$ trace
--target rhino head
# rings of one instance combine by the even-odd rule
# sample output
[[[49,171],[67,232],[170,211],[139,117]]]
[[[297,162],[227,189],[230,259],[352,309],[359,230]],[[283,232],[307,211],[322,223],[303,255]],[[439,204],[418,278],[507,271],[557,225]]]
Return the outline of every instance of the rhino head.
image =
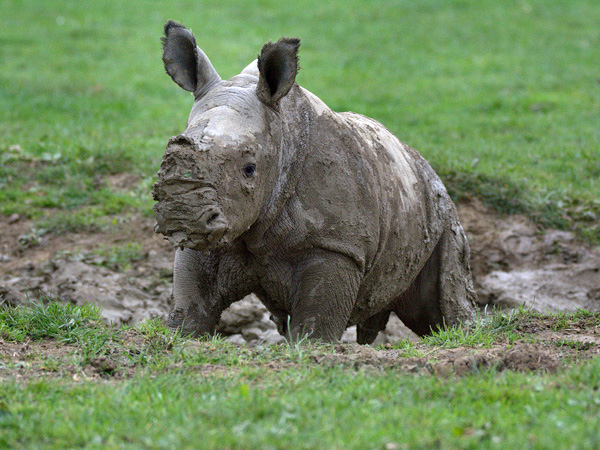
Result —
[[[174,246],[205,250],[227,245],[242,235],[256,222],[273,192],[279,173],[281,146],[286,142],[278,110],[280,101],[294,84],[297,71],[297,53],[300,40],[284,38],[264,46],[256,62],[248,66],[242,73],[228,81],[222,80],[203,51],[197,47],[193,34],[180,24],[170,21],[165,26],[165,36],[163,40],[163,60],[166,71],[180,87],[193,93],[195,100],[184,132],[169,140],[153,190],[155,215],[157,223],[155,231],[164,235]]]

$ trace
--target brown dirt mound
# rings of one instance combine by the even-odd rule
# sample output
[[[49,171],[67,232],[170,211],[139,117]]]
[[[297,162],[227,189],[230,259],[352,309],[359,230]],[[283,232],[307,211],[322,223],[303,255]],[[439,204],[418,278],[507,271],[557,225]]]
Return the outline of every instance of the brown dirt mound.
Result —
[[[560,361],[565,358],[566,352],[546,343],[517,343],[509,348],[504,345],[498,345],[488,349],[476,349],[465,347],[443,350],[422,349],[427,351],[428,355],[423,357],[403,357],[403,350],[376,350],[367,346],[336,347],[336,353],[321,355],[313,357],[316,363],[328,365],[343,365],[357,368],[364,367],[384,368],[424,374],[428,373],[441,376],[462,375],[491,368],[498,370],[533,371],[554,372],[560,367]]]

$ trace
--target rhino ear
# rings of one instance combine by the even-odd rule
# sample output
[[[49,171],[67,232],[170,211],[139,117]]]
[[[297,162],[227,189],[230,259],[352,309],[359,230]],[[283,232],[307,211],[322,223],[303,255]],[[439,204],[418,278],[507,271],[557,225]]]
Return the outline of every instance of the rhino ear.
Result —
[[[259,98],[265,105],[272,106],[288,93],[294,83],[298,69],[298,51],[300,44],[300,39],[283,37],[275,43],[270,42],[264,45],[260,54],[257,62],[259,73],[259,79],[256,91]]]
[[[162,38],[163,48],[163,61],[166,72],[170,75],[174,82],[184,89],[195,93],[196,97],[203,95],[212,85],[221,80],[218,74],[207,57],[201,49],[197,47],[193,34],[182,25],[176,22],[170,20],[165,24],[164,31],[165,36]]]

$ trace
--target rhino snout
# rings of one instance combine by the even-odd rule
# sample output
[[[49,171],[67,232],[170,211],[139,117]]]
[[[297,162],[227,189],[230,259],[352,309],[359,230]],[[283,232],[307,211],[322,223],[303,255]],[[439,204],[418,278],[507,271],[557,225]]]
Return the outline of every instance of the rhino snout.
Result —
[[[210,240],[217,240],[221,238],[229,228],[229,226],[219,207],[211,207],[200,215],[197,225],[199,233],[217,237]]]
[[[187,208],[175,207],[169,204],[159,204],[155,205],[157,224],[154,231],[164,235],[175,247],[186,247],[198,249],[210,248],[218,244],[228,231],[230,227],[220,207],[216,205],[212,205],[205,208],[197,215],[189,215],[190,211]]]

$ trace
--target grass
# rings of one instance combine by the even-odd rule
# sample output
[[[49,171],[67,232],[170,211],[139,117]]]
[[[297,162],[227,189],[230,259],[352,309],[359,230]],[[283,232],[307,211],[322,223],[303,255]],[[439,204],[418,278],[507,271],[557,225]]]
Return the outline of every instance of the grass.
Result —
[[[34,353],[14,365],[10,355],[0,355],[0,446],[8,449],[113,448],[118,449],[223,448],[364,448],[459,449],[482,448],[570,448],[593,449],[599,446],[600,361],[597,357],[582,364],[572,364],[553,374],[486,370],[458,378],[408,374],[391,368],[374,370],[364,366],[353,369],[342,365],[322,365],[309,355],[331,354],[334,348],[303,341],[296,346],[284,344],[255,350],[232,346],[218,337],[196,341],[171,332],[157,319],[132,327],[109,327],[98,322],[98,309],[51,302],[31,308],[6,306],[0,309],[0,336],[7,341],[30,346],[55,339],[69,345],[70,352],[59,357]],[[596,313],[542,315],[523,310],[506,315],[496,313],[458,335],[456,327],[424,341],[422,349],[459,345],[486,346],[492,334],[496,343],[506,342],[507,336],[526,335],[520,329],[535,319],[545,319],[562,330],[586,320],[597,327],[600,316]],[[41,370],[28,376],[1,378],[7,366],[13,374]],[[88,378],[91,366],[99,376]],[[97,349],[94,356],[86,348]],[[558,341],[557,345],[576,345]],[[415,348],[405,343],[399,347]]]
[[[600,157],[600,77],[596,64],[600,57],[599,7],[594,0],[545,2],[541,0],[509,2],[464,0],[416,2],[401,0],[366,4],[357,0],[345,1],[284,3],[264,0],[259,3],[202,1],[106,2],[84,5],[66,0],[51,1],[5,2],[0,20],[0,54],[4,64],[0,78],[0,214],[16,213],[43,222],[35,226],[54,232],[74,231],[102,224],[102,218],[127,212],[151,214],[149,188],[168,138],[182,131],[192,100],[168,79],[161,66],[159,38],[162,25],[169,17],[181,20],[193,29],[200,44],[225,79],[231,77],[255,57],[264,42],[287,34],[303,38],[299,83],[316,94],[335,110],[353,110],[378,119],[403,140],[420,151],[441,175],[455,199],[473,194],[503,212],[528,214],[541,225],[578,229],[583,236],[600,243]],[[129,189],[111,187],[110,176],[125,172],[135,176]]]
[[[493,344],[502,340],[511,343],[524,337],[519,332],[519,327],[525,322],[533,318],[546,317],[542,315],[522,307],[521,308],[505,312],[499,310],[494,312],[490,316],[479,317],[473,325],[468,327],[463,327],[457,326],[440,328],[432,331],[431,335],[425,336],[422,340],[426,345],[444,348],[455,348],[461,346],[469,346],[489,347]],[[563,314],[555,317],[565,318],[565,320],[573,320],[573,314]],[[598,315],[590,313],[595,317]]]
[[[525,213],[541,225],[575,229],[592,242],[600,243],[600,71],[600,8],[596,1],[484,0],[277,2],[165,1],[91,2],[31,1],[3,2],[0,23],[0,215],[18,214],[33,220],[33,228],[22,237],[22,246],[36,245],[45,234],[110,228],[114,221],[131,214],[151,214],[150,188],[168,138],[182,132],[192,99],[171,82],[162,69],[159,39],[163,23],[171,17],[191,27],[223,78],[230,78],[254,58],[265,41],[285,35],[302,37],[300,83],[337,111],[352,110],[378,119],[406,143],[419,150],[437,170],[455,199],[473,195],[504,213]],[[420,376],[392,368],[319,363],[336,349],[306,342],[253,349],[235,347],[219,337],[196,341],[172,333],[156,319],[134,328],[102,325],[97,308],[49,303],[27,308],[0,307],[0,448],[34,449],[69,448],[450,448],[600,448],[600,363],[597,357],[550,374],[487,370],[462,377]],[[541,317],[523,310],[513,315],[496,314],[469,327],[439,330],[419,344],[404,342],[395,345],[405,358],[427,358],[440,349],[483,348],[532,340],[526,328]],[[576,330],[579,323],[599,327],[599,315],[585,312],[544,318],[551,331]],[[123,271],[139,254],[137,247],[98,249],[97,262]],[[589,344],[565,337],[553,343],[554,350],[585,352]],[[125,172],[125,183],[114,182]]]
[[[92,264],[103,266],[119,272],[125,271],[131,269],[132,264],[143,259],[144,253],[141,245],[135,242],[129,242],[125,244],[114,245],[106,247],[100,247],[92,251],[92,255],[89,259]]]
[[[31,307],[25,308],[0,307],[0,337],[7,340],[19,342],[27,338],[35,339],[48,338],[53,338],[65,343],[77,342],[83,339],[80,333],[88,331],[90,323],[96,327],[101,319],[101,313],[99,308],[92,304],[86,304],[82,306],[78,306],[67,303],[61,303],[50,300],[48,304],[41,303],[34,303]]]
[[[0,422],[4,431],[0,441],[14,448],[140,448],[159,449],[182,448],[296,448],[300,449],[321,448],[409,448],[413,449],[520,448],[524,449],[563,448],[595,449],[599,444],[598,392],[600,366],[597,360],[551,378],[514,373],[477,375],[454,380],[396,374],[371,375],[367,384],[363,372],[316,368],[264,374],[250,369],[240,377],[163,374],[153,377],[141,376],[117,384],[84,382],[65,384],[42,380],[23,385],[17,383],[4,385]]]

